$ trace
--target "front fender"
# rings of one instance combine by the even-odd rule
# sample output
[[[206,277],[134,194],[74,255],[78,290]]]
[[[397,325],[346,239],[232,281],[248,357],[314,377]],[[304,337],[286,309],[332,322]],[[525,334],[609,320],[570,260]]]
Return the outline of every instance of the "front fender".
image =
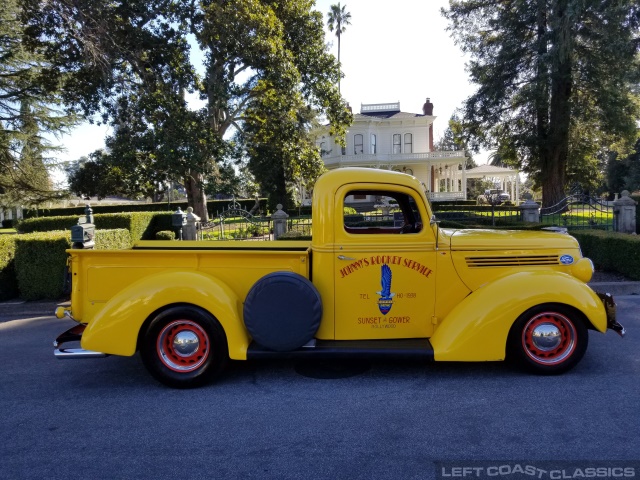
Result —
[[[606,313],[602,302],[594,292],[585,284],[573,277],[564,273],[539,271],[541,272],[522,272],[500,278],[479,288],[464,299],[443,319],[431,339],[435,361],[483,361],[504,360],[505,356],[507,339],[511,326],[522,313],[534,306],[546,303],[559,303],[571,306],[582,312],[597,331],[605,332],[607,324]]]
[[[226,284],[211,276],[196,272],[171,272],[146,277],[132,284],[112,297],[89,323],[82,336],[81,345],[84,349],[117,355],[130,356],[135,353],[140,329],[147,318],[155,311],[165,306],[178,303],[186,303],[198,306],[214,315],[223,327],[227,338],[229,354],[232,359],[246,359],[246,352],[249,342],[249,337],[241,319],[241,303],[236,295]]]

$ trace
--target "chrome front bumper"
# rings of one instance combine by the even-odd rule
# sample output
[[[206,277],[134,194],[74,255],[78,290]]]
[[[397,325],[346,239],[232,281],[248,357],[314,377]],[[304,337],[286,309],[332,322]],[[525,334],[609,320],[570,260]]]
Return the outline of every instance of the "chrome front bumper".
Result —
[[[616,304],[614,300],[612,295],[608,293],[602,293],[596,292],[596,293],[603,303],[606,312],[607,318],[607,328],[612,330],[618,334],[623,338],[626,334],[626,330],[621,324],[617,322],[616,317]]]
[[[71,328],[57,337],[57,338],[53,343],[54,349],[54,356],[59,359],[95,358],[107,357],[107,354],[83,349],[81,348],[74,348],[64,347],[65,344],[73,342],[79,342],[86,327],[86,325],[80,324]]]

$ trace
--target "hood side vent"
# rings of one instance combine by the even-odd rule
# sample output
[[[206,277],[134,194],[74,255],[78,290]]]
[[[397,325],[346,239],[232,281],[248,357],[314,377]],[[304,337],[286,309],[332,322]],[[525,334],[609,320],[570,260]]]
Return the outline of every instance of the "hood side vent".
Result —
[[[487,267],[506,267],[529,266],[539,266],[558,265],[559,263],[558,255],[534,255],[530,256],[520,256],[470,257],[466,258],[468,268]]]

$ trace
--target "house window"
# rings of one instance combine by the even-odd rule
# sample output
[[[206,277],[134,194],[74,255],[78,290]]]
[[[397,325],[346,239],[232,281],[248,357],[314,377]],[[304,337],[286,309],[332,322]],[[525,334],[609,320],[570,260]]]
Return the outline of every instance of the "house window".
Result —
[[[404,136],[404,152],[407,153],[412,153],[412,134],[407,132]]]
[[[346,155],[346,146],[341,146],[341,153],[342,155]]]
[[[371,153],[376,155],[377,151],[376,136],[377,135],[373,134],[371,136]]]
[[[358,134],[354,135],[354,154],[363,154],[363,135],[361,134]]]
[[[399,134],[394,134],[393,137],[393,148],[392,152],[393,154],[397,154],[401,153],[401,135]]]

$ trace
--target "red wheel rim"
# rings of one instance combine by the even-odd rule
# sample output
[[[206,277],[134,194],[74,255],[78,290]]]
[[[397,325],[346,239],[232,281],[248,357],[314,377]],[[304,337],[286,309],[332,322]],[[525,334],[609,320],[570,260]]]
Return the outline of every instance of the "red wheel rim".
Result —
[[[522,339],[522,346],[528,357],[535,362],[544,365],[554,365],[559,364],[569,358],[576,349],[577,341],[577,332],[574,323],[563,315],[556,312],[545,312],[535,316],[528,321],[523,330]]]
[[[196,370],[205,362],[209,355],[210,351],[209,337],[205,330],[195,322],[188,320],[175,320],[166,325],[158,335],[157,348],[158,357],[166,367],[175,372],[186,373]]]

